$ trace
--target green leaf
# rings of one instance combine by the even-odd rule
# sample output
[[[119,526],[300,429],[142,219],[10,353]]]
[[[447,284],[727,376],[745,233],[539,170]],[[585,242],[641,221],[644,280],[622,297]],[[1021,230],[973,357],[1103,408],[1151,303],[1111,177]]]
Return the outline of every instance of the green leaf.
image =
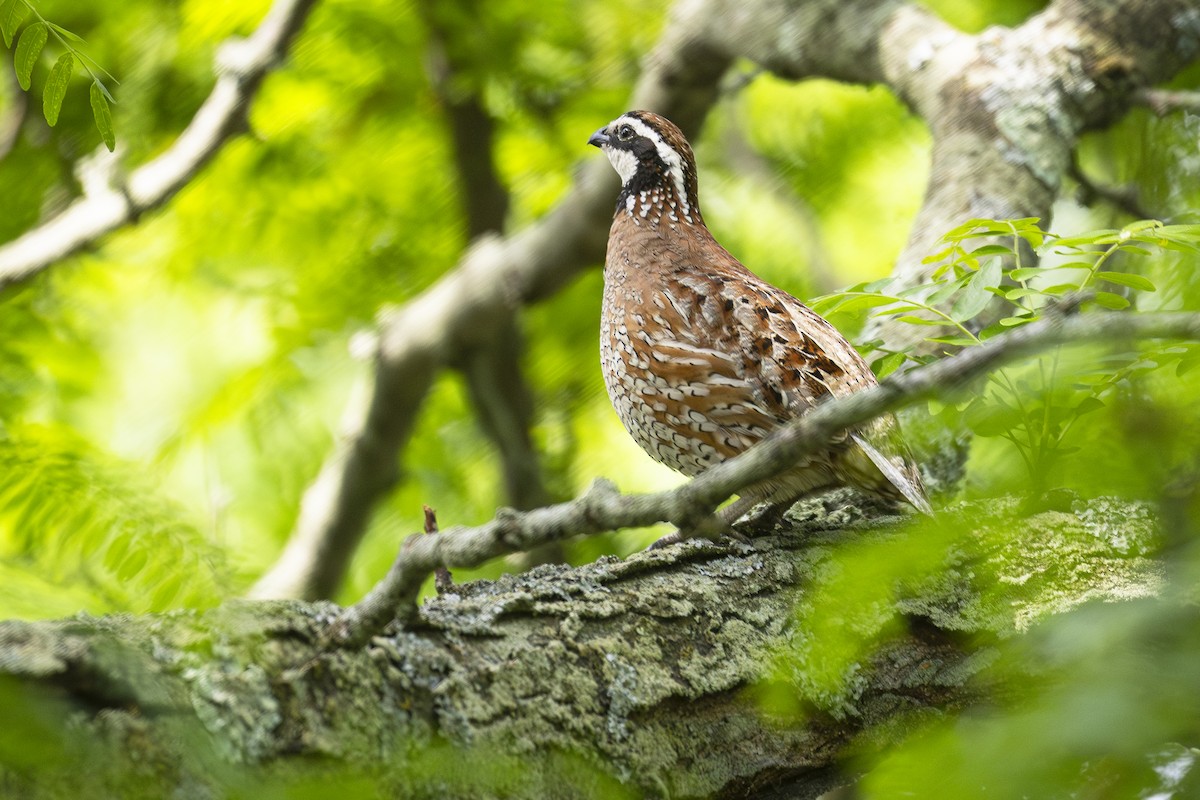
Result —
[[[1136,233],[1153,228],[1163,228],[1163,223],[1158,220],[1139,220],[1126,225],[1121,232],[1129,234]]]
[[[1023,282],[1032,278],[1042,273],[1041,268],[1033,268],[1027,267],[1014,269],[1009,272],[1009,277],[1014,281]]]
[[[960,322],[973,318],[986,307],[992,296],[988,290],[998,285],[1002,278],[1001,260],[996,256],[983,263],[967,283],[965,290],[959,297],[952,308],[951,317]]]
[[[1156,291],[1156,288],[1152,282],[1143,276],[1131,273],[1101,271],[1096,273],[1096,277],[1107,282],[1125,286],[1138,290],[1152,292]]]
[[[879,295],[865,294],[863,295],[857,295],[849,298],[843,303],[838,304],[837,310],[842,313],[864,309],[888,305],[896,302],[894,298],[887,296]]]
[[[90,101],[97,128],[108,150],[112,152],[115,147],[115,137],[110,108],[98,81],[93,81],[90,90]]]
[[[11,47],[14,36],[20,24],[28,13],[28,7],[20,0],[4,0],[0,5],[0,31],[2,31],[6,47]]]
[[[1157,230],[1157,235],[1200,242],[1200,224],[1182,224],[1166,225]]]
[[[1128,299],[1115,293],[1100,291],[1091,299],[1097,305],[1107,309],[1120,310],[1129,307],[1130,303]]]
[[[49,125],[54,126],[57,122],[65,94],[72,74],[74,62],[74,55],[68,52],[62,55],[56,62],[52,69],[44,90],[43,99],[43,109],[44,115]]]
[[[926,341],[961,347],[974,346],[980,342],[965,336],[941,336],[939,337],[926,337]]]
[[[1079,289],[1079,285],[1075,283],[1064,283],[1057,284],[1041,289],[1042,293],[1047,295],[1060,296]]]
[[[953,280],[945,283],[928,296],[927,301],[929,305],[937,306],[944,302],[960,290],[964,280]]]
[[[872,367],[876,375],[877,379],[882,380],[895,371],[907,361],[907,355],[901,352],[895,352],[873,362]]]
[[[1098,397],[1091,396],[1084,398],[1074,409],[1075,416],[1082,416],[1085,414],[1102,409],[1106,405]]]
[[[1154,243],[1159,247],[1166,250],[1170,250],[1192,254],[1200,253],[1200,248],[1196,245],[1186,242],[1168,238],[1158,238]]]
[[[953,251],[953,246],[924,257],[921,262],[923,264],[931,264],[941,261],[949,256]]]
[[[55,31],[64,38],[76,43],[82,44],[84,42],[83,38],[59,25],[52,22],[46,23]]]
[[[944,322],[939,320],[932,320],[911,315],[906,315],[896,318],[901,322],[915,325],[936,326],[944,324]]]
[[[979,247],[971,251],[970,255],[977,258],[982,256],[993,255],[1011,255],[1013,251],[1010,247],[997,244],[988,244]]]
[[[1001,319],[998,324],[1004,327],[1016,327],[1034,321],[1035,317],[1025,316],[1013,316]]]
[[[969,405],[964,414],[964,422],[972,432],[979,436],[985,437],[1002,435],[1021,423],[1021,419],[1019,413],[1010,407],[981,398]]]
[[[19,84],[23,90],[28,91],[30,87],[32,71],[47,40],[47,29],[45,23],[37,22],[26,28],[19,39],[14,59]]]
[[[103,95],[110,104],[117,104],[115,99],[104,83],[96,79],[96,84]],[[104,72],[104,71],[101,67],[101,71]]]
[[[1112,244],[1117,242],[1120,237],[1120,232],[1112,229],[1104,229],[1086,233],[1073,237],[1066,237],[1058,239],[1051,243],[1052,248],[1064,247],[1076,249],[1082,246]]]

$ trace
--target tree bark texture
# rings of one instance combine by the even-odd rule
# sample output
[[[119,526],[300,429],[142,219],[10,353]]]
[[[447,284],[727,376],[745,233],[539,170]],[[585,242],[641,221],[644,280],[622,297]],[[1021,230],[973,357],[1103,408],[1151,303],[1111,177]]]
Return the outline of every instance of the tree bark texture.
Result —
[[[815,797],[843,780],[847,745],[880,747],[911,729],[914,719],[964,707],[998,689],[987,670],[995,642],[1085,601],[1116,601],[1155,593],[1161,580],[1159,565],[1147,556],[1156,530],[1145,507],[1100,500],[1024,519],[1003,503],[946,513],[937,524],[949,543],[940,565],[864,622],[846,620],[871,646],[847,673],[855,677],[837,691],[824,691],[790,655],[802,642],[819,653],[806,608],[843,566],[841,552],[930,534],[899,518],[872,521],[849,492],[799,506],[769,535],[734,544],[692,543],[575,568],[544,566],[519,576],[468,584],[427,603],[407,628],[395,625],[360,649],[325,649],[319,643],[338,609],[326,602],[238,602],[204,613],[0,623],[0,698],[7,735],[0,738],[0,783],[5,798],[78,797],[81,779],[92,797],[220,797],[303,781],[368,786],[396,797]],[[756,700],[767,687],[790,698],[788,714]],[[998,577],[994,582],[974,579],[981,570]],[[36,751],[24,764],[16,754]]]

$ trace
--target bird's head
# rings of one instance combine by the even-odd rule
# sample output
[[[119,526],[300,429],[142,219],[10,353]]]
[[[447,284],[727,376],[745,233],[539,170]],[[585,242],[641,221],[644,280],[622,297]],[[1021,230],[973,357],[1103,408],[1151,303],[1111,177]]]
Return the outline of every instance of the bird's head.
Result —
[[[627,204],[631,212],[634,204],[658,197],[668,203],[675,201],[681,216],[691,223],[699,214],[696,170],[693,152],[682,132],[674,123],[659,115],[648,111],[637,110],[627,112],[592,134],[587,143],[599,147],[606,155],[622,180],[622,190],[617,205]]]

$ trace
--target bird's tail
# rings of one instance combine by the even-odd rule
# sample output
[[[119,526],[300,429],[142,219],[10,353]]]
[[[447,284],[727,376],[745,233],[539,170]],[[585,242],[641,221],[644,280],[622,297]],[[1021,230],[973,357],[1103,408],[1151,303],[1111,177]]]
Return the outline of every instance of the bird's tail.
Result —
[[[858,433],[852,433],[851,438],[896,491],[920,512],[932,516],[933,512],[927,498],[923,482],[911,458],[904,455],[889,458],[863,436]]]

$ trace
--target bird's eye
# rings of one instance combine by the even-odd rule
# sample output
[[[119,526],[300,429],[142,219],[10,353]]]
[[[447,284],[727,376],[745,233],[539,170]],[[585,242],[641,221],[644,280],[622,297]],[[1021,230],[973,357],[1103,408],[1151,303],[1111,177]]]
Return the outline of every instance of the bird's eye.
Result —
[[[629,141],[634,137],[634,132],[631,126],[627,125],[622,125],[617,132],[617,138],[621,141]]]

